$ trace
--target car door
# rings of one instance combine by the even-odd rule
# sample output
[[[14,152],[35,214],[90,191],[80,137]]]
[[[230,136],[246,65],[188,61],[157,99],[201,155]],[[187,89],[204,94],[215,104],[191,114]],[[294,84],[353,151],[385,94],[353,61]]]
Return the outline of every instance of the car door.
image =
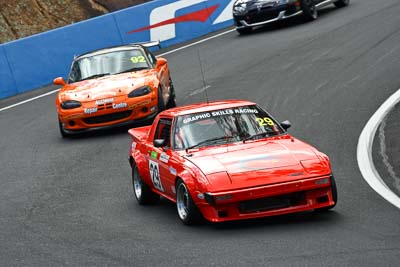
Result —
[[[157,125],[153,140],[160,139],[164,140],[164,147],[158,147],[152,146],[152,149],[149,153],[149,167],[150,177],[155,188],[161,192],[171,197],[175,196],[175,187],[174,183],[175,177],[171,172],[171,165],[173,153],[171,149],[171,142],[172,118],[160,118]]]

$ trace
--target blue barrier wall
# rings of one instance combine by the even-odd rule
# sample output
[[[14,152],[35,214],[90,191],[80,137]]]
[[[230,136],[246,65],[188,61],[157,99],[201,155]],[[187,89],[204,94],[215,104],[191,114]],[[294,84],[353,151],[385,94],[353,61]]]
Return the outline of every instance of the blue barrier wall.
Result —
[[[17,89],[7,58],[3,46],[0,46],[0,99],[3,98],[17,94]]]
[[[156,32],[162,30],[163,25],[173,25],[176,34],[171,37],[161,39],[161,45],[164,47],[193,39],[232,24],[232,18],[227,14],[231,12],[232,0],[158,0],[136,6],[36,35],[0,45],[0,99],[50,84],[55,77],[61,76],[66,77],[74,56],[93,50],[110,46],[139,42],[150,41],[158,38]],[[152,13],[155,9],[162,10],[162,15],[166,9],[172,16],[160,21],[161,25],[151,25]],[[164,33],[171,35],[172,31],[165,29]],[[176,8],[177,3],[180,7]]]

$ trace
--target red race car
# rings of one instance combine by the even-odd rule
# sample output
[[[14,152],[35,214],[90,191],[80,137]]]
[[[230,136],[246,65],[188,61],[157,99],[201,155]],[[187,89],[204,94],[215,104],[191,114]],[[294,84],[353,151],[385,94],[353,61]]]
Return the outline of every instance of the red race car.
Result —
[[[133,192],[140,205],[156,203],[162,196],[176,203],[177,212],[180,219],[185,225],[198,222],[202,217],[212,222],[218,222],[254,218],[312,210],[325,210],[333,208],[337,201],[337,190],[328,157],[313,147],[289,135],[285,130],[291,126],[289,120],[279,123],[268,113],[253,102],[234,100],[229,100],[178,107],[163,111],[156,118],[151,126],[129,129],[132,139],[129,159],[132,170]]]

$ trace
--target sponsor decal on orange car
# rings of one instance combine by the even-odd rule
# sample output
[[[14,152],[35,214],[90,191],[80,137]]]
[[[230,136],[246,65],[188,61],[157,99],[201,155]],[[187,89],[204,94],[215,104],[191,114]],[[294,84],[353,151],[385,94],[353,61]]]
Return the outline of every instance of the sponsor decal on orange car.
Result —
[[[127,103],[123,102],[121,103],[115,104],[115,103],[112,105],[113,109],[117,109],[126,108],[128,106]]]
[[[114,102],[114,98],[105,98],[107,99],[96,100],[96,105],[101,105]]]
[[[152,101],[150,100],[145,100],[145,101],[133,104],[134,105],[129,105],[129,109],[134,109],[134,108],[143,106],[148,104]]]
[[[94,107],[90,108],[84,108],[84,112],[85,114],[89,114],[96,113],[98,111],[97,107]]]

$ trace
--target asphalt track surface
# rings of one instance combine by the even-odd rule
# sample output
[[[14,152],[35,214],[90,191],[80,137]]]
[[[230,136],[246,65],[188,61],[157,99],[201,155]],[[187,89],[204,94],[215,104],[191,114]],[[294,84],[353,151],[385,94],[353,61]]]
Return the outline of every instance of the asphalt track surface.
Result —
[[[356,152],[359,135],[369,118],[381,104],[400,87],[400,0],[353,0],[350,6],[343,9],[325,8],[316,22],[304,23],[297,19],[259,29],[250,35],[242,37],[233,32],[192,47],[166,55],[172,70],[179,105],[205,100],[197,56],[199,50],[204,67],[209,99],[248,99],[259,103],[281,120],[289,119],[293,124],[290,133],[312,144],[330,156],[338,188],[339,202],[333,211],[324,213],[307,213],[216,225],[208,223],[192,227],[183,226],[177,217],[174,205],[164,200],[157,206],[146,207],[137,205],[132,193],[130,171],[128,162],[129,138],[125,129],[65,140],[59,137],[54,101],[55,95],[50,95],[0,113],[0,146],[1,166],[0,209],[0,261],[3,266],[24,265],[53,266],[66,265],[205,266],[398,266],[400,253],[400,211],[386,201],[367,185],[357,166]]]

